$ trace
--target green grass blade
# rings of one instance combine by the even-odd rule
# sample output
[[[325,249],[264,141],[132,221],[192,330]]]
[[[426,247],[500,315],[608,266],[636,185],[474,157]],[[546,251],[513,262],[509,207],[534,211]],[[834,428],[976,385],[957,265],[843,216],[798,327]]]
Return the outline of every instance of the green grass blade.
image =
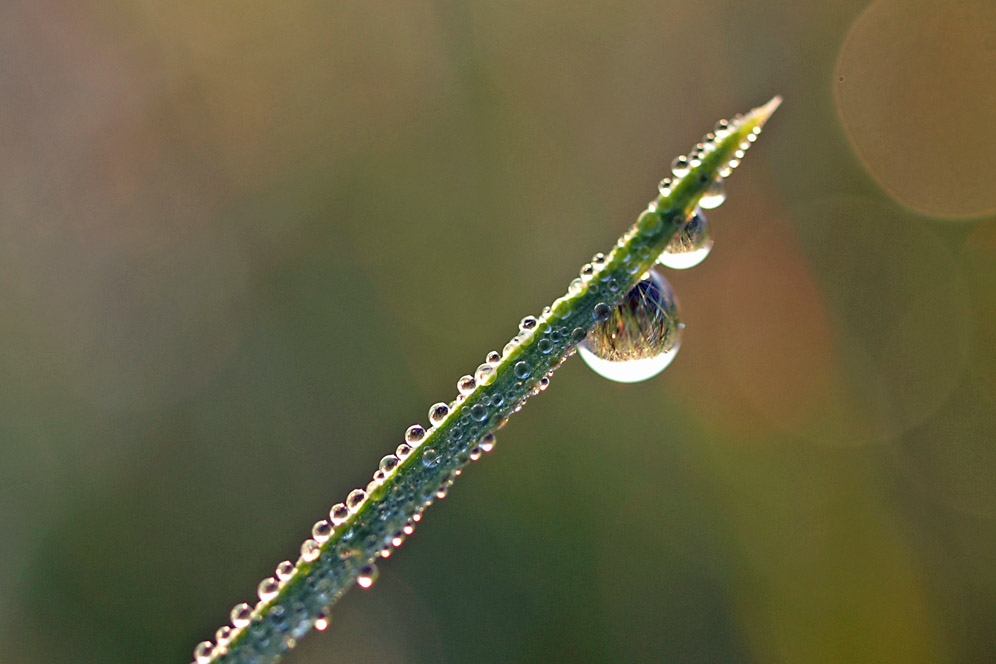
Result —
[[[545,388],[551,374],[571,353],[596,322],[592,312],[597,304],[616,305],[653,265],[713,182],[728,175],[782,100],[777,96],[765,105],[718,126],[704,141],[709,148],[692,161],[688,174],[674,180],[667,194],[656,198],[608,254],[586,267],[565,296],[558,299],[508,344],[499,360],[479,374],[473,390],[456,399],[445,418],[427,430],[424,437],[399,464],[388,458],[364,493],[352,492],[353,503],[342,513],[327,540],[308,539],[302,546],[302,555],[269,595],[216,637],[218,644],[200,643],[194,657],[198,664],[221,662],[256,664],[275,662],[313,628],[317,620],[382,554],[403,539],[440,492],[444,493],[466,463],[480,454],[482,439],[495,433],[531,394]]]

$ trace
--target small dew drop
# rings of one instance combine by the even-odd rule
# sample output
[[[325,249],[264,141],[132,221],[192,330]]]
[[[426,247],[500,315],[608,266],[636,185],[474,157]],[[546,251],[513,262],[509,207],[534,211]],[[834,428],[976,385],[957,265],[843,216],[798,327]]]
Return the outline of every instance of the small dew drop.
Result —
[[[426,448],[423,452],[421,461],[425,467],[432,468],[438,465],[442,458],[441,454],[434,448]]]
[[[365,566],[361,569],[357,578],[357,584],[362,588],[366,589],[371,587],[379,576],[379,572],[376,566],[371,564]]]
[[[726,199],[726,193],[723,178],[715,179],[699,200],[699,207],[706,209],[713,209],[719,207]]]
[[[230,613],[231,624],[236,628],[241,628],[249,624],[252,611],[252,607],[247,603],[243,602],[233,607]]]
[[[531,374],[531,370],[528,364],[524,361],[520,361],[515,364],[513,368],[513,372],[518,379],[522,380],[528,378]]]
[[[464,375],[458,380],[457,385],[458,392],[462,395],[466,396],[473,392],[476,386],[476,382],[474,377],[469,375]]]
[[[607,320],[613,308],[601,301],[600,303],[596,304],[592,313],[593,317],[596,322],[601,322]]]
[[[593,265],[589,263],[584,264],[580,271],[580,278],[584,281],[589,281],[592,277],[594,275],[595,269]]]
[[[492,451],[494,447],[495,443],[495,436],[491,433],[487,433],[481,440],[479,444],[482,451],[486,453]]]
[[[267,602],[274,598],[277,595],[279,587],[277,580],[272,577],[267,577],[260,582],[257,589],[257,594],[261,602]]]
[[[671,168],[673,175],[678,178],[683,177],[690,172],[690,166],[688,158],[684,156],[678,156],[672,161]]]
[[[537,319],[533,316],[525,316],[520,322],[519,327],[520,331],[525,332],[534,329],[537,325]]]
[[[494,366],[488,362],[483,364],[479,365],[475,373],[476,382],[482,385],[488,385],[493,380]]]
[[[540,352],[544,354],[548,354],[553,348],[553,342],[549,339],[545,338],[538,341],[537,347]]]
[[[390,474],[397,468],[400,463],[399,457],[392,455],[387,455],[381,459],[378,469],[386,474]]]
[[[673,269],[688,269],[701,263],[709,254],[713,245],[713,241],[708,220],[700,210],[696,209],[695,213],[678,231],[672,238],[664,251],[657,260],[660,264]]]
[[[680,346],[682,326],[680,322],[677,303],[670,286],[665,279],[652,271],[631,290],[606,321],[596,324],[578,349],[580,355],[595,372],[608,379],[620,382],[635,382],[645,380],[658,374],[671,363]]]
[[[348,519],[349,515],[349,511],[345,504],[341,503],[336,503],[330,510],[330,519],[334,527],[340,525]]]
[[[659,194],[665,197],[669,195],[671,190],[672,182],[672,178],[665,177],[659,182],[658,186]]]
[[[447,416],[450,410],[447,404],[440,402],[435,404],[430,408],[428,416],[431,424],[436,425],[440,424]]]
[[[471,417],[476,421],[480,422],[485,420],[488,415],[488,409],[482,404],[478,403],[471,407],[470,412]]]
[[[232,633],[232,628],[226,625],[219,628],[215,632],[216,641],[219,647],[223,646],[230,640]]]
[[[313,523],[312,532],[312,536],[317,542],[322,543],[326,541],[330,538],[334,531],[332,524],[327,520],[323,519]]]
[[[501,359],[501,354],[493,350],[488,353],[486,357],[486,363],[495,366],[500,363]]]
[[[405,436],[405,440],[409,445],[416,446],[420,443],[426,434],[426,430],[420,425],[416,424],[409,427],[406,431]]]
[[[316,561],[320,554],[321,546],[315,539],[308,539],[304,540],[300,548],[301,559],[307,562],[311,562]]]
[[[315,629],[319,631],[324,631],[328,628],[329,624],[329,618],[326,612],[322,611],[318,616],[314,624]]]
[[[289,580],[293,576],[294,570],[294,563],[288,560],[285,560],[278,564],[275,571],[277,579],[282,582]]]
[[[355,513],[360,507],[366,499],[367,495],[365,491],[361,489],[355,489],[349,493],[346,500],[346,506],[349,511]]]
[[[214,649],[212,641],[203,641],[198,643],[194,650],[194,657],[197,664],[205,664],[210,661]]]
[[[406,443],[401,443],[396,449],[395,453],[399,460],[403,460],[407,458],[412,452],[412,448]]]
[[[575,296],[579,294],[583,291],[584,285],[580,278],[574,278],[570,283],[568,289],[568,293],[573,296]]]

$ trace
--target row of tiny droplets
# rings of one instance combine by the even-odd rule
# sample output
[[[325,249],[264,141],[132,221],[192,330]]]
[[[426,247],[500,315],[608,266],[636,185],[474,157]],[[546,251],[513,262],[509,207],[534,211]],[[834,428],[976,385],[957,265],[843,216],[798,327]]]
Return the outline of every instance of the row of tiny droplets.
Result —
[[[451,403],[436,402],[429,410],[429,430],[418,424],[409,427],[395,453],[384,456],[366,489],[355,489],[348,494],[345,501],[331,506],[328,519],[317,521],[312,528],[312,536],[302,543],[297,566],[288,559],[277,565],[274,576],[263,579],[257,589],[259,600],[255,606],[241,602],[230,611],[231,624],[217,629],[214,642],[202,641],[194,650],[194,664],[206,664],[214,659],[227,660],[228,646],[240,632],[261,619],[267,604],[279,594],[280,588],[296,576],[301,565],[315,562],[321,554],[322,545],[366,503],[370,494],[394,475],[402,464],[433,430],[443,425],[456,410],[456,406],[494,379],[496,368],[530,337],[537,333],[543,336],[534,346],[535,353],[561,357],[531,389],[523,389],[533,369],[527,357],[522,357],[513,365],[512,372],[518,380],[516,386],[505,395],[495,395],[487,406],[479,401],[462,415],[460,424],[469,425],[468,440],[473,442],[466,453],[457,455],[457,464],[433,495],[425,496],[401,529],[394,533],[378,554],[385,559],[412,534],[424,511],[436,499],[445,498],[449,488],[467,462],[476,460],[494,448],[495,436],[490,431],[477,438],[481,428],[472,426],[489,420],[487,407],[492,404],[500,414],[496,429],[503,427],[510,412],[518,412],[527,398],[545,390],[553,373],[574,351],[574,346],[585,338],[586,327],[563,325],[559,313],[570,301],[585,295],[616,296],[621,288],[609,269],[605,269],[637,233],[658,230],[638,221],[607,257],[600,252],[581,268],[580,275],[569,284],[568,294],[546,307],[539,318],[528,316],[520,321],[519,331],[504,348],[502,354],[492,350],[474,373],[462,376],[457,382],[457,398]],[[646,210],[659,220],[673,186],[718,147],[717,143],[733,132],[744,117],[738,114],[731,123],[724,120],[685,156],[679,156],[671,163],[675,180],[664,178],[659,185],[660,196]],[[303,619],[282,638],[282,650],[289,650],[311,626],[322,631],[328,627],[328,614],[323,610],[312,623],[301,604],[292,611]],[[721,197],[722,179],[729,176],[761,130],[756,126],[740,145],[729,162],[719,170],[719,176],[706,194]],[[376,566],[370,559],[360,569],[355,581],[363,588],[369,588],[379,575]],[[600,300],[591,310],[593,322],[604,319],[612,309]],[[626,261],[631,274],[648,256],[643,247]],[[427,466],[440,463],[436,450],[423,450],[423,463]],[[253,653],[244,653],[246,661],[253,661]]]

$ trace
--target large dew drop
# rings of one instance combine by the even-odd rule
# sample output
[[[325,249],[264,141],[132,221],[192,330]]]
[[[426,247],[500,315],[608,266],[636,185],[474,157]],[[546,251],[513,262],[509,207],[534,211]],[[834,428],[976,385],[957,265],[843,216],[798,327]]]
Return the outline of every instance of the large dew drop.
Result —
[[[672,238],[658,260],[660,264],[673,269],[687,269],[698,265],[708,256],[713,245],[713,241],[708,220],[700,210],[696,209],[695,213]]]
[[[594,371],[605,378],[619,382],[639,382],[655,376],[670,364],[679,350],[683,326],[680,322],[677,302],[668,281],[652,270],[630,291],[622,302],[615,307],[607,319],[596,324],[578,347],[579,354]]]

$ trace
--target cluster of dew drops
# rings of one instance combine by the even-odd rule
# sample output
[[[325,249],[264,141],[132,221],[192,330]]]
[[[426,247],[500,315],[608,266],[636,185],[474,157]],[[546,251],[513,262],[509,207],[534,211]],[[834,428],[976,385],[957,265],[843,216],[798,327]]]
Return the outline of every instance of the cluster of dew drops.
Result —
[[[651,269],[614,309],[603,304],[597,305],[594,314],[596,324],[578,347],[579,354],[591,369],[605,378],[619,382],[639,382],[657,375],[672,363],[680,347],[684,325],[681,321],[677,300],[669,283],[657,270]],[[703,262],[712,249],[713,239],[709,223],[703,210],[718,208],[726,199],[724,181],[739,164],[745,152],[760,132],[760,127],[755,127],[735,151],[733,158],[720,168],[717,177],[709,185],[692,214],[673,237],[655,263],[671,269],[689,269]],[[679,180],[689,175],[736,126],[723,119],[686,155],[676,157],[671,164],[672,177],[665,177],[658,185],[660,197],[650,204],[649,212],[655,212]]]
[[[617,382],[635,382],[649,379],[664,370],[673,360],[680,346],[682,331],[677,301],[669,282],[654,269],[649,270],[616,307],[599,302],[592,311],[595,324],[586,334],[582,328],[544,330],[544,337],[537,342],[537,352],[550,353],[558,341],[573,343],[588,366],[601,376]],[[500,352],[490,351],[472,375],[463,375],[457,382],[458,395],[452,403],[436,403],[428,410],[429,430],[417,423],[409,427],[395,453],[384,456],[366,489],[353,489],[343,502],[331,506],[328,519],[319,520],[301,546],[299,562],[312,563],[319,558],[323,544],[364,505],[372,491],[385,482],[438,425],[442,425],[456,406],[476,390],[492,381],[498,365],[552,316],[551,307],[545,308],[541,317],[527,316],[520,323],[518,334]],[[695,210],[658,258],[656,264],[673,269],[688,269],[701,263],[710,252],[714,241],[703,209],[713,209],[725,202],[724,182],[760,131],[759,127],[749,134],[701,197]],[[194,649],[194,664],[205,664],[226,653],[228,644],[254,621],[257,612],[278,595],[280,588],[295,576],[298,565],[286,559],[277,565],[274,575],[263,579],[257,587],[258,604],[240,603],[230,611],[230,625],[221,626],[215,634],[215,641],[202,641]],[[659,185],[660,198],[649,205],[652,212],[679,180],[689,174],[736,126],[724,120],[685,156],[678,156],[671,164],[672,177],[664,178]],[[434,493],[426,499],[378,555],[385,559],[411,535],[433,498],[443,499],[461,469],[457,467]],[[568,296],[579,295],[607,260],[605,254],[598,253],[569,285]],[[323,611],[312,621],[305,618],[284,639],[285,649],[291,649],[310,626],[323,631],[329,625],[328,611]],[[475,461],[495,447],[495,435],[489,432],[479,438],[462,461]],[[520,394],[510,411],[518,411],[528,397],[545,390],[557,365],[549,370],[528,392]],[[371,588],[378,576],[377,566],[371,562],[361,567],[355,581],[362,588]],[[522,382],[530,376],[531,366],[521,360],[512,367],[513,374]],[[469,411],[469,419],[482,422],[488,416],[486,407],[478,402]],[[438,461],[440,455],[434,449],[425,449],[422,456],[427,468]],[[561,358],[561,364],[574,351],[570,350]],[[302,604],[297,613],[305,614]]]

